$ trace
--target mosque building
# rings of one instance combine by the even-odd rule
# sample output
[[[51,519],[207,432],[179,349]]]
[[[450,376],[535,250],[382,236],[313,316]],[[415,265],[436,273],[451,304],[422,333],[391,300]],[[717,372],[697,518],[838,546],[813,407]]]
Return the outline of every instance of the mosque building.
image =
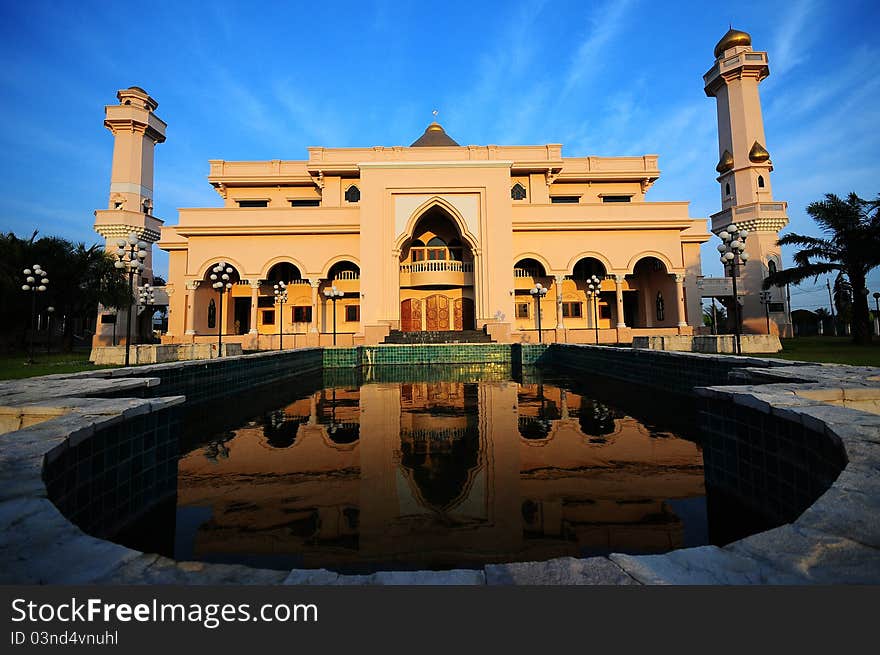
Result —
[[[138,86],[118,91],[118,104],[105,107],[105,124],[115,139],[108,209],[96,211],[95,227],[113,254],[118,240],[133,233],[148,246],[139,285],[152,281],[151,244],[169,252],[169,277],[157,304],[168,303],[168,328],[162,339],[169,343],[213,342],[221,330],[225,342],[240,342],[245,350],[275,348],[282,332],[285,346],[373,344],[397,341],[414,332],[431,333],[433,339],[511,342],[630,343],[635,335],[689,335],[702,329],[701,295],[721,295],[727,281],[703,279],[699,246],[711,238],[706,219],[689,217],[688,202],[651,202],[648,192],[660,174],[657,154],[619,157],[566,157],[561,144],[517,145],[461,145],[435,121],[411,145],[346,148],[309,147],[303,160],[210,161],[208,180],[223,201],[223,207],[180,209],[176,225],[166,225],[153,214],[153,149],[165,139],[166,124],[156,116],[157,102]],[[749,35],[731,29],[716,46],[714,67],[704,76],[705,92],[717,99],[722,210],[710,218],[710,229],[717,234],[733,221],[751,231],[746,247],[751,256],[739,284],[746,328],[765,316],[759,288],[768,271],[781,266],[777,232],[787,223],[785,203],[772,200],[770,160],[763,131],[758,85],[769,73],[766,53],[753,51]],[[115,313],[102,308],[94,344],[105,345],[122,333]],[[781,290],[773,289],[772,319],[783,330],[787,315]],[[275,285],[286,284],[286,302],[278,303]]]

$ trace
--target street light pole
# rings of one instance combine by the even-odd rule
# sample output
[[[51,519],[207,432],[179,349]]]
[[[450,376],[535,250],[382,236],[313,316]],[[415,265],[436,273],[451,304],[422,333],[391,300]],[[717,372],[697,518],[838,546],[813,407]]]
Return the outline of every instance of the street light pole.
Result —
[[[730,275],[732,279],[733,307],[734,314],[735,354],[742,354],[741,339],[741,316],[737,288],[737,278],[739,274],[739,263],[745,264],[750,257],[745,250],[745,241],[748,234],[748,230],[742,229],[732,223],[726,229],[721,231],[718,236],[722,239],[723,243],[718,245],[718,250],[721,254],[721,262],[726,266],[730,266]]]
[[[133,282],[135,273],[141,273],[144,269],[144,261],[147,255],[146,248],[148,243],[138,240],[136,233],[131,232],[127,240],[121,239],[117,240],[117,260],[114,265],[119,270],[127,267],[128,273],[128,282],[129,296],[127,306],[126,344],[124,365],[129,367],[130,359],[131,327],[132,321],[132,309],[134,293]]]
[[[154,287],[148,283],[147,283],[138,289],[138,312],[142,308],[147,309],[155,304]],[[150,328],[152,332],[152,317],[151,319]]]
[[[47,354],[51,355],[51,350],[52,328],[51,320],[55,310],[54,306],[48,306],[47,309]]]
[[[324,295],[332,301],[333,325],[333,345],[335,346],[337,342],[337,336],[336,302],[345,295],[343,291],[339,290],[335,285],[328,289],[324,289]]]
[[[541,308],[541,300],[548,293],[548,289],[544,287],[539,283],[536,283],[535,287],[530,290],[530,294],[536,299],[537,309],[536,315],[537,327],[539,335],[539,343],[543,343],[542,336],[542,328],[541,321],[542,323]]]
[[[24,269],[25,280],[21,287],[24,292],[30,291],[32,295],[31,327],[28,352],[28,364],[34,364],[34,334],[36,330],[36,296],[38,292],[45,292],[49,283],[47,272],[42,269],[39,264],[34,264],[32,270],[28,268]]]
[[[770,326],[769,309],[769,305],[771,297],[771,293],[768,291],[762,291],[760,294],[760,302],[764,305],[765,309],[766,323],[767,334],[770,335]]]
[[[274,284],[274,290],[275,302],[279,307],[278,312],[279,334],[279,350],[283,350],[282,342],[283,338],[283,307],[288,298],[288,293],[286,285],[283,281],[278,283]]]
[[[219,312],[217,317],[218,333],[218,358],[222,357],[223,301],[224,293],[232,287],[231,276],[235,270],[231,267],[227,266],[226,262],[220,262],[211,269],[210,279],[212,282],[212,287],[217,290],[219,297]]]
[[[873,297],[875,300],[876,309],[875,314],[875,330],[880,336],[880,292],[874,292]]]
[[[587,293],[591,301],[593,312],[593,316],[596,344],[599,344],[598,308],[598,300],[601,289],[601,281],[596,275],[592,275],[588,280]]]

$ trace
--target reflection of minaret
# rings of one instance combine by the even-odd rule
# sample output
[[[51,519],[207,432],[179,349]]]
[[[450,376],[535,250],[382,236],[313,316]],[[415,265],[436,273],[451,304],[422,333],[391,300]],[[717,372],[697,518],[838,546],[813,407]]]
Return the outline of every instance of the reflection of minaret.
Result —
[[[153,216],[154,149],[156,144],[164,142],[166,124],[153,113],[159,104],[140,87],[131,87],[117,92],[119,104],[106,106],[104,125],[114,135],[114,144],[108,209],[96,211],[94,228],[106,241],[106,251],[115,254],[118,239],[126,239],[133,231],[139,240],[147,243],[144,272],[135,279],[135,286],[153,282],[151,245],[158,240],[163,221]],[[95,337],[96,344],[106,345],[113,330],[111,324],[102,324],[100,316],[105,311],[99,307],[99,317]],[[125,324],[116,323],[117,334],[125,334]],[[119,311],[119,322],[125,321],[124,311]]]
[[[715,47],[716,64],[704,75],[705,93],[717,101],[719,160],[717,168],[722,200],[722,211],[712,215],[712,230],[716,235],[732,223],[749,231],[746,245],[750,260],[742,269],[739,293],[743,294],[743,323],[746,332],[759,333],[766,332],[764,308],[760,300],[761,284],[769,272],[781,266],[781,254],[777,242],[779,230],[787,225],[786,202],[773,201],[770,172],[774,171],[765,140],[758,84],[769,75],[767,52],[753,52],[750,35],[731,28]],[[787,318],[784,289],[773,287],[771,291],[771,309],[782,310],[770,313],[781,332],[786,330]]]

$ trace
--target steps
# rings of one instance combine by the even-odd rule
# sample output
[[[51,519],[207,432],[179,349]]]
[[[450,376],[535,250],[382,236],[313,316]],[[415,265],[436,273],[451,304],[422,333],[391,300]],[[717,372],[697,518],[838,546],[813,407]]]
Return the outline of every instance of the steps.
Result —
[[[404,332],[397,330],[392,330],[383,343],[388,344],[433,344],[456,343],[494,343],[490,336],[481,330],[437,331]]]

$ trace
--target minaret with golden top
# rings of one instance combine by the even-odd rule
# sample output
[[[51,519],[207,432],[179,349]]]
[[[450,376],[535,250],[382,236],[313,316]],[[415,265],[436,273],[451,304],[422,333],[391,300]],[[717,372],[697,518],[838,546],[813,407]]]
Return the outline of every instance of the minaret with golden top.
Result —
[[[758,86],[769,74],[767,53],[753,51],[750,34],[730,28],[714,49],[715,63],[704,76],[705,93],[717,101],[719,156],[717,170],[723,210],[711,216],[711,229],[716,235],[732,223],[750,232],[745,245],[750,259],[741,269],[740,291],[744,331],[748,333],[766,333],[765,305],[761,301],[762,282],[768,273],[781,267],[781,252],[777,243],[779,231],[787,225],[786,202],[773,200],[771,175],[773,168],[765,137]],[[772,287],[768,298],[772,332],[788,333],[790,329],[784,289]]]

